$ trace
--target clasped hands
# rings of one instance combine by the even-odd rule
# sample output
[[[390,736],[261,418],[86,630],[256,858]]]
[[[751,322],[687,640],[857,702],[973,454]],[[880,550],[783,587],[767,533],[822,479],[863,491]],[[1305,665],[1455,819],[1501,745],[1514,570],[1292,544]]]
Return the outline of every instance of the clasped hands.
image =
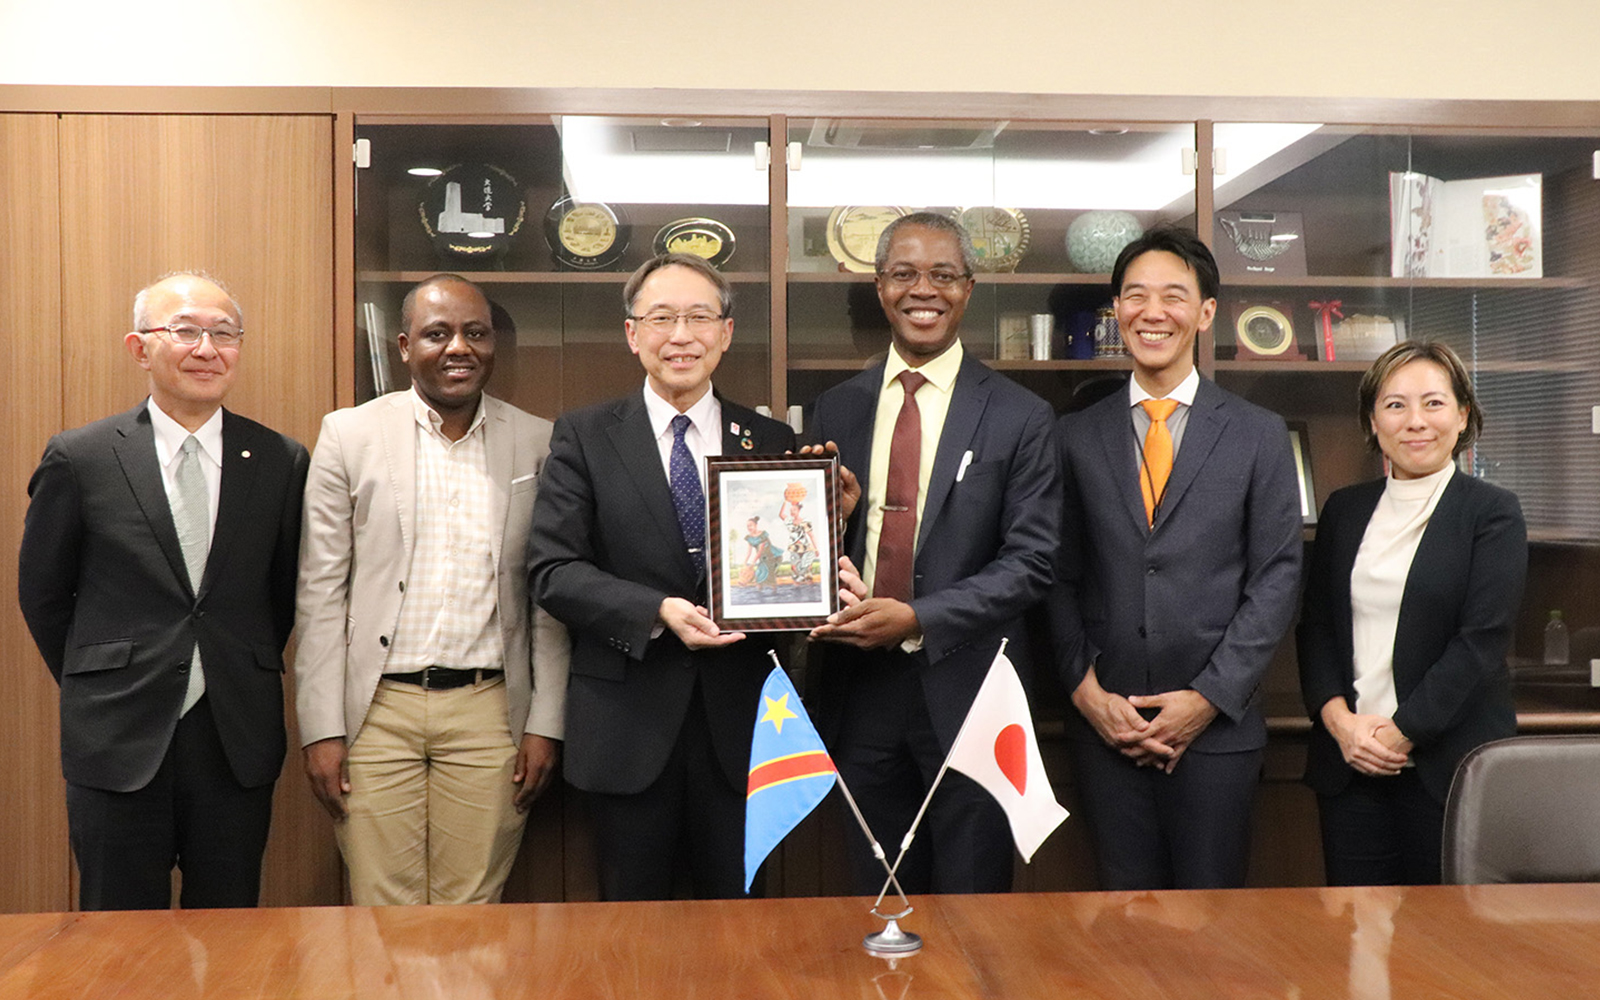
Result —
[[[1324,704],[1320,714],[1324,725],[1337,742],[1344,760],[1358,772],[1373,776],[1396,776],[1408,761],[1412,743],[1389,717],[1355,713],[1349,707],[1343,696],[1336,696]]]
[[[1194,689],[1182,689],[1150,695],[1123,696],[1106,690],[1099,684],[1094,668],[1090,667],[1072,697],[1075,707],[1094,728],[1104,742],[1141,766],[1157,767],[1170,775],[1188,747],[1218,714],[1216,706]],[[1154,708],[1157,712],[1154,718],[1146,719],[1139,710]]]

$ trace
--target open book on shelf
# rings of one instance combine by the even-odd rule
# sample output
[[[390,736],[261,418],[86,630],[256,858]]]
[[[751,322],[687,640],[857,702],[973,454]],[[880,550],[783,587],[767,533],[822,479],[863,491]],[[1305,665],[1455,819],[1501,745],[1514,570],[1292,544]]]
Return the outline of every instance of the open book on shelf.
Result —
[[[1391,273],[1393,277],[1433,278],[1472,277],[1542,278],[1541,224],[1542,174],[1530,174],[1445,181],[1413,171],[1390,172],[1391,232]]]

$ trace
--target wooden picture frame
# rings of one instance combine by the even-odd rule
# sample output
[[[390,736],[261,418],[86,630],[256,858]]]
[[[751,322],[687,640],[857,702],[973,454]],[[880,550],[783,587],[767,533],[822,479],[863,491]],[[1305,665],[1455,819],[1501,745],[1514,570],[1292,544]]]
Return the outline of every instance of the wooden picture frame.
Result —
[[[838,482],[836,458],[731,455],[707,458],[709,611],[719,628],[741,632],[807,630],[821,624],[838,609]]]

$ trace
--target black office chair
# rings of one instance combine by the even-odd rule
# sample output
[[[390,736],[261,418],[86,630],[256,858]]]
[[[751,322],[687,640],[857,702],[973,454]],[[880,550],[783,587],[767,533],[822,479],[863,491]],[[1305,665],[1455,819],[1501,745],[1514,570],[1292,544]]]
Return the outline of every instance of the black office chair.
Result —
[[[1456,771],[1446,805],[1443,845],[1443,881],[1448,884],[1600,881],[1600,735],[1561,735],[1515,737],[1486,744],[1467,754]]]

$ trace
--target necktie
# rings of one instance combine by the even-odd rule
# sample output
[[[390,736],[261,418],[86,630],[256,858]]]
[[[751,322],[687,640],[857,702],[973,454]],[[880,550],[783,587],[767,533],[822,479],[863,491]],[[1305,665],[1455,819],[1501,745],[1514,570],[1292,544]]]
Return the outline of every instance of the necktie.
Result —
[[[1153,527],[1156,511],[1162,501],[1172,468],[1174,455],[1172,438],[1166,422],[1181,404],[1175,399],[1148,400],[1140,402],[1151,422],[1144,440],[1140,482],[1148,524]]]
[[[704,572],[703,550],[706,538],[706,516],[704,495],[695,461],[685,442],[685,435],[691,424],[690,417],[680,414],[672,417],[671,426],[674,436],[669,462],[669,480],[673,502],[685,544],[698,571]]]
[[[210,539],[209,497],[199,453],[199,442],[190,434],[182,443],[180,459],[175,471],[176,492],[172,513],[192,589],[198,593],[206,562]],[[186,714],[199,700],[205,689],[198,644],[192,654],[187,688],[180,714]]]
[[[898,376],[904,396],[892,436],[882,521],[877,549],[873,596],[909,601],[914,597],[913,573],[921,458],[921,417],[914,395],[927,378],[918,372],[907,370]]]

